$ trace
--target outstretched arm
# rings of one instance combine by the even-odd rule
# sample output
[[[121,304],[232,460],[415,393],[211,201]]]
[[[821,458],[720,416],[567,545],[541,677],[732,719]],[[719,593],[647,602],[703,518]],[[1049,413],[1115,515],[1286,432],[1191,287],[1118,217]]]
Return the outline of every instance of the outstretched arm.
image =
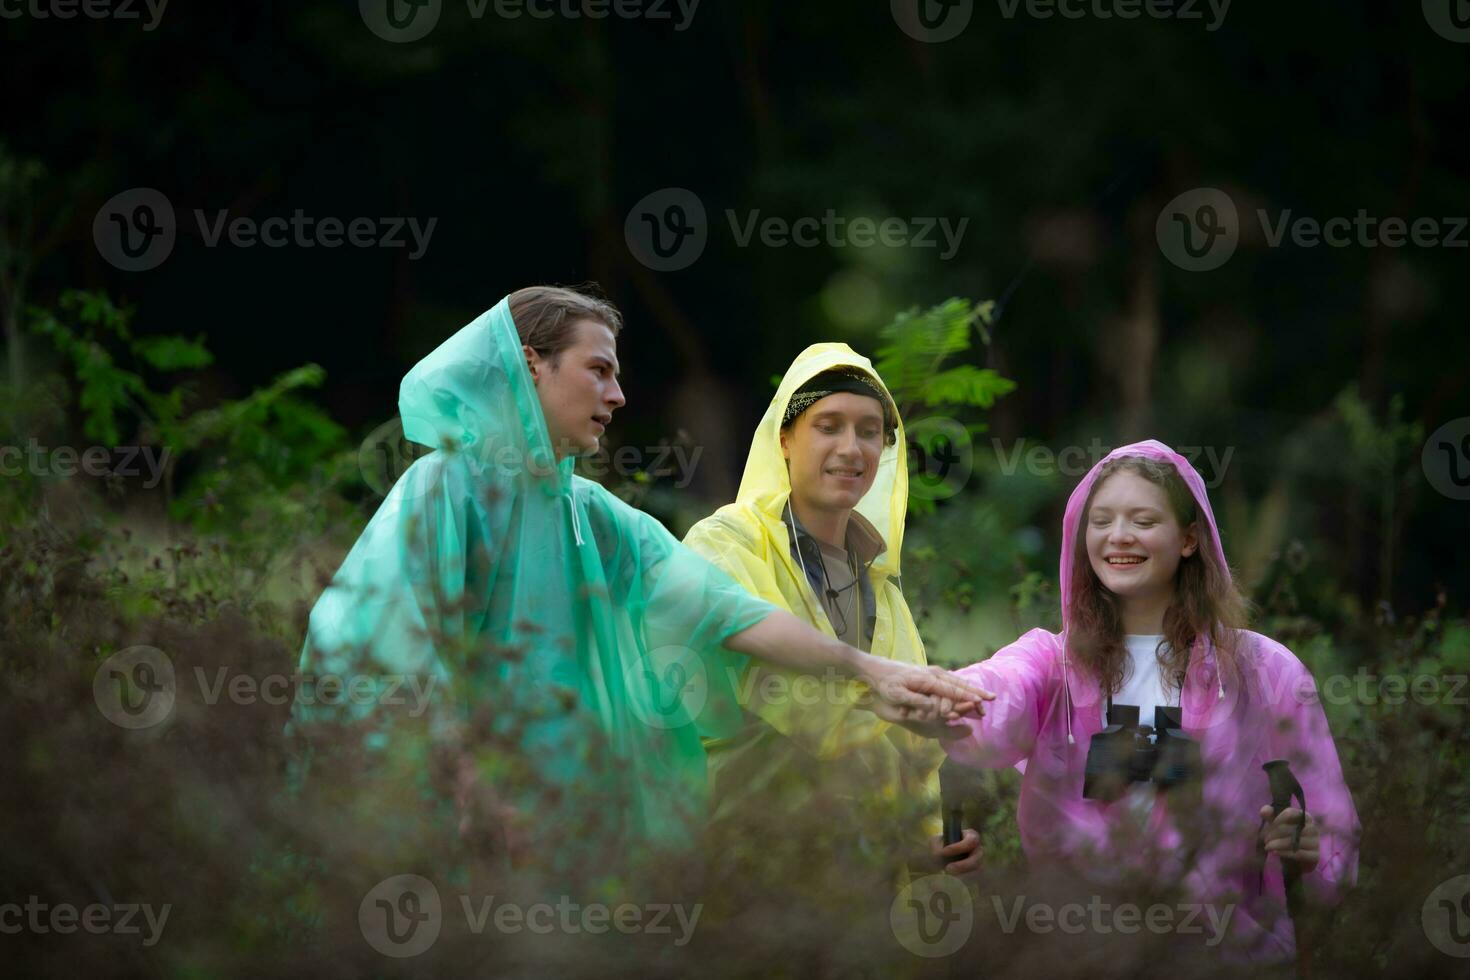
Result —
[[[755,624],[726,638],[726,648],[785,667],[812,674],[832,669],[865,685],[876,695],[864,706],[886,720],[918,728],[972,714],[977,717],[983,714],[982,704],[996,696],[939,668],[906,664],[867,654],[824,634],[784,610],[777,609]],[[926,727],[923,734],[938,734]]]

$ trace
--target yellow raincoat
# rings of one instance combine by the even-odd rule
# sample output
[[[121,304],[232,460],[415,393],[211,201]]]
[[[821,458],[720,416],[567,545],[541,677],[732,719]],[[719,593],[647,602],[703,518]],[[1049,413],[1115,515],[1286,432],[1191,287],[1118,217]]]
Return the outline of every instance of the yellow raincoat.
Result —
[[[821,786],[838,798],[923,815],[897,831],[908,853],[927,846],[924,837],[940,832],[938,768],[945,756],[939,744],[885,722],[855,704],[859,689],[840,678],[823,679],[820,686],[785,669],[751,664],[739,680],[736,692],[746,712],[746,726],[734,737],[706,740],[713,780],[716,819],[750,807],[794,813]],[[756,431],[736,500],[693,526],[684,542],[730,575],[754,595],[787,610],[828,635],[835,635],[827,614],[791,554],[786,519],[790,482],[780,443],[780,425],[791,396],[814,376],[833,368],[858,368],[871,376],[892,400],[870,361],[840,342],[809,346],[790,366]],[[926,664],[925,649],[898,583],[908,492],[906,445],[900,419],[894,444],[883,449],[874,483],[857,508],[887,545],[867,570],[877,608],[870,653],[911,664]],[[833,814],[839,821],[852,814]]]

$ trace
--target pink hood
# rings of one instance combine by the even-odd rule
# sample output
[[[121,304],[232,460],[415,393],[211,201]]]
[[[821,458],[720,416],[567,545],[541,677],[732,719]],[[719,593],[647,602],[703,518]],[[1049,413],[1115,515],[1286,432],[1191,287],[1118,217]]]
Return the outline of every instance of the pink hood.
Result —
[[[1125,456],[1145,457],[1173,465],[1186,484],[1196,502],[1202,524],[1201,546],[1209,549],[1229,580],[1231,576],[1217,525],[1202,478],[1188,460],[1157,440],[1146,440],[1115,449],[1092,467],[1069,497],[1063,520],[1062,546],[1059,562],[1059,586],[1064,639],[1067,631],[1077,531],[1091,492],[1105,464],[1112,459]],[[1224,699],[1223,680],[1215,670],[1212,650],[1204,653],[1209,662],[1207,672],[1213,674],[1218,699]],[[1062,648],[1064,696],[1070,701],[1070,672],[1066,660],[1065,642]],[[1075,740],[1075,735],[1068,727],[1068,740]]]
[[[1105,700],[1097,680],[1067,662],[1062,635],[1037,628],[982,662],[959,671],[998,695],[981,720],[966,720],[971,736],[948,743],[945,751],[963,765],[999,768],[1025,763],[1017,817],[1024,849],[1033,865],[1060,864],[1099,884],[1139,872],[1160,881],[1181,882],[1195,901],[1234,908],[1228,930],[1235,953],[1253,958],[1285,959],[1295,950],[1291,925],[1282,911],[1284,893],[1277,859],[1270,859],[1263,876],[1256,845],[1260,807],[1271,800],[1264,762],[1287,758],[1305,790],[1308,808],[1322,830],[1320,863],[1302,879],[1311,900],[1334,903],[1356,881],[1358,820],[1312,676],[1290,650],[1265,636],[1246,630],[1236,651],[1241,677],[1222,678],[1212,647],[1203,639],[1194,648],[1180,697],[1185,732],[1200,742],[1205,771],[1202,792],[1191,805],[1178,790],[1159,798],[1141,830],[1124,801],[1108,804],[1082,798],[1082,784],[1090,738],[1104,727]],[[1104,461],[1121,456],[1144,456],[1174,464],[1199,505],[1202,544],[1224,562],[1224,552],[1203,481],[1187,460],[1152,439],[1115,450],[1093,467],[1072,493],[1065,512],[1059,568],[1064,630],[1077,528],[1086,501]]]
[[[1069,497],[1063,522],[1062,548],[1059,565],[1061,601],[1064,631],[1069,607],[1072,560],[1075,553],[1076,535],[1084,507],[1104,464],[1113,459],[1125,456],[1145,457],[1172,464],[1184,480],[1199,507],[1207,535],[1202,537],[1202,543],[1212,550],[1215,558],[1228,570],[1218,529],[1202,478],[1187,460],[1156,440],[1147,440],[1114,450],[1093,466]]]

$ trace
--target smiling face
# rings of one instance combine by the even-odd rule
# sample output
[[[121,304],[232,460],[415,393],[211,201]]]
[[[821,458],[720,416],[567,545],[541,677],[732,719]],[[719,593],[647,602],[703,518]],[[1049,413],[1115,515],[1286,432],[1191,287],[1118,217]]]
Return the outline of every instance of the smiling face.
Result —
[[[616,341],[612,330],[603,322],[585,318],[573,325],[574,341],[553,358],[545,358],[527,346],[524,350],[557,458],[595,453],[614,411],[626,403],[617,378],[620,367],[616,355]]]
[[[793,500],[808,511],[828,511],[853,510],[876,480],[879,459],[885,442],[884,416],[881,403],[874,398],[846,392],[838,392],[820,399],[804,411],[781,434],[782,453],[788,461]]]
[[[1091,567],[1104,587],[1126,601],[1172,598],[1175,586],[1175,575],[1182,559],[1194,553],[1198,545],[1195,524],[1182,528],[1163,487],[1125,468],[1105,478],[1095,489],[1086,519],[1086,549]]]

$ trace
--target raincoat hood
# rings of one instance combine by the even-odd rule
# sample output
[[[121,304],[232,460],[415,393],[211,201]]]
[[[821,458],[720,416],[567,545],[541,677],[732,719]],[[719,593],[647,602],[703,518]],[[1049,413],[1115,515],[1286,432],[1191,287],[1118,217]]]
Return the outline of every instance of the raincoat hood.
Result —
[[[781,424],[791,399],[800,388],[817,375],[832,369],[857,369],[870,376],[886,396],[896,427],[894,445],[885,446],[879,457],[878,472],[873,484],[855,509],[881,534],[887,549],[873,562],[873,568],[895,577],[900,576],[900,559],[908,497],[906,445],[902,423],[891,395],[869,359],[858,354],[845,343],[829,343],[810,345],[792,362],[758,426],[750,448],[736,501],[754,508],[769,518],[783,521],[785,505],[791,491],[789,473],[780,442]]]
[[[1173,465],[1190,491],[1198,509],[1200,546],[1209,548],[1229,581],[1230,575],[1219,533],[1202,478],[1188,460],[1157,440],[1147,440],[1115,449],[1095,464],[1073,491],[1066,506],[1063,522],[1059,575],[1062,621],[1065,630],[1070,613],[1071,580],[1075,558],[1078,532],[1087,502],[1105,464],[1112,460],[1123,457],[1142,457]]]
[[[1069,497],[1063,520],[1062,546],[1059,563],[1059,587],[1063,628],[1062,677],[1065,697],[1070,707],[1072,697],[1070,664],[1068,660],[1066,634],[1070,612],[1072,576],[1076,559],[1077,535],[1089,498],[1105,464],[1120,457],[1142,457],[1173,465],[1186,484],[1197,506],[1201,545],[1211,549],[1228,582],[1230,576],[1218,530],[1202,478],[1188,460],[1157,440],[1147,440],[1115,449],[1093,466]],[[1217,700],[1225,697],[1223,676],[1217,664],[1212,662],[1199,668],[1214,680]],[[1214,656],[1201,639],[1197,644],[1201,656]],[[1075,735],[1071,729],[1068,711],[1068,743],[1075,743]]]
[[[412,368],[402,380],[398,402],[405,438],[430,448],[457,451],[482,467],[494,465],[504,474],[523,473],[555,490],[568,487],[575,462],[572,458],[556,461],[548,429],[526,361],[507,297],[447,339]]]

